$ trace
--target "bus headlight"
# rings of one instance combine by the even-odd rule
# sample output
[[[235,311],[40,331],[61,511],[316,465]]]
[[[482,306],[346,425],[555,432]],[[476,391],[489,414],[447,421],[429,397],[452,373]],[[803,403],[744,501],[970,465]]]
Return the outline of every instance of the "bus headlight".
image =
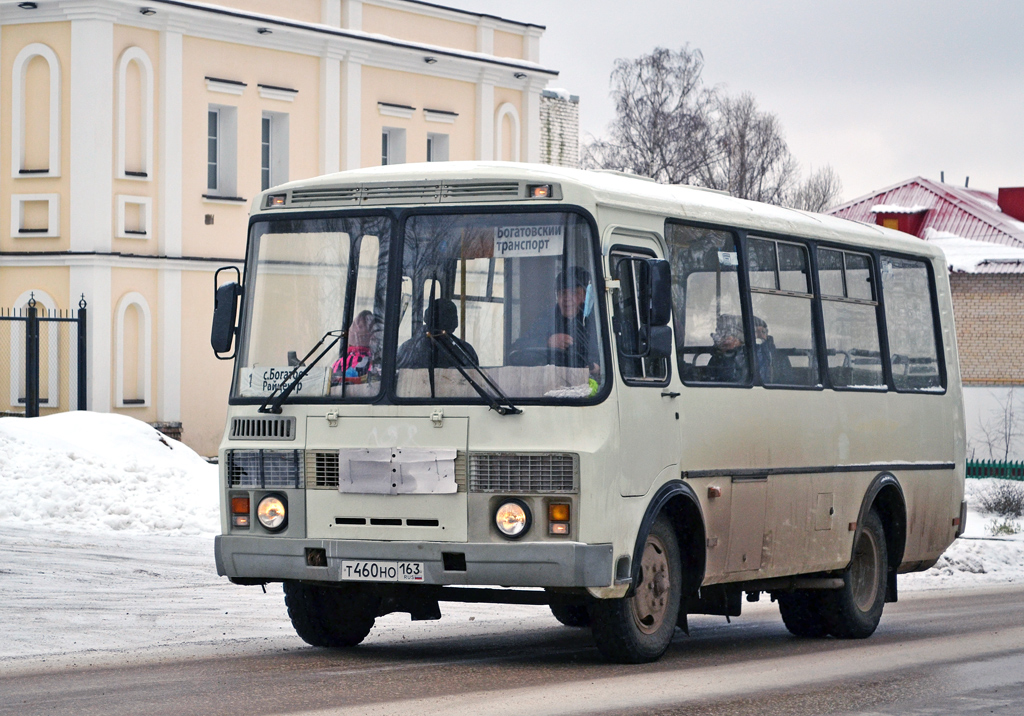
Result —
[[[259,521],[263,527],[270,531],[279,531],[286,526],[286,510],[284,499],[277,495],[267,495],[260,500],[257,510],[257,516]]]
[[[510,499],[499,505],[494,517],[496,526],[503,536],[513,539],[517,539],[527,533],[532,523],[532,518],[530,510],[526,503],[518,499]]]

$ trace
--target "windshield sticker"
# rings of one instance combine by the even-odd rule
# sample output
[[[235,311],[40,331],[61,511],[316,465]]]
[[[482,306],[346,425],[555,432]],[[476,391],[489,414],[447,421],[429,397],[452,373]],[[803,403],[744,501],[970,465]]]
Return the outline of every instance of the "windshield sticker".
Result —
[[[279,367],[275,366],[261,366],[253,368],[244,368],[240,369],[239,394],[244,397],[266,396],[286,385],[286,380],[295,369],[294,366]],[[292,392],[292,396],[311,396],[318,397],[324,395],[328,376],[328,371],[326,367],[320,366],[311,369],[296,386]]]
[[[719,251],[718,256],[719,262],[721,266],[732,267],[738,267],[738,256],[736,252],[723,251]]]
[[[493,257],[498,258],[517,258],[541,256],[559,256],[563,253],[564,231],[564,225],[544,225],[540,226],[515,226],[495,227],[494,246]]]

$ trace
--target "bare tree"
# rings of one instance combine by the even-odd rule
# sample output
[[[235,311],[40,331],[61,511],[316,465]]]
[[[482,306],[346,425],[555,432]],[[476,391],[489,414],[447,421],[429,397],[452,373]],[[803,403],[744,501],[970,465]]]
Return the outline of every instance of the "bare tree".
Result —
[[[736,197],[781,205],[790,194],[798,175],[797,165],[790,153],[777,116],[760,110],[753,96],[748,92],[736,97],[720,96],[715,99],[714,144],[717,151],[710,153],[700,168],[698,176],[702,185],[726,191]]]
[[[989,460],[1000,460],[1004,463],[1008,461],[1011,453],[1016,453],[1016,441],[1024,435],[1024,416],[1020,415],[1015,404],[1014,392],[1011,388],[1004,399],[998,401],[998,407],[990,412],[990,418],[986,421],[979,418],[978,425],[980,436],[978,443],[987,453]]]
[[[823,213],[839,203],[842,191],[842,183],[838,175],[829,164],[816,170],[812,171],[809,177],[798,185],[785,203],[794,208],[807,211]]]
[[[664,183],[688,183],[694,179],[698,166],[706,162],[713,131],[709,119],[715,92],[704,87],[701,78],[704,61],[700,50],[684,47],[677,52],[662,47],[636,59],[618,59],[611,75],[612,94],[616,108],[616,118],[609,127],[607,139],[594,139],[583,146],[583,166],[590,168],[614,169],[650,177]]]

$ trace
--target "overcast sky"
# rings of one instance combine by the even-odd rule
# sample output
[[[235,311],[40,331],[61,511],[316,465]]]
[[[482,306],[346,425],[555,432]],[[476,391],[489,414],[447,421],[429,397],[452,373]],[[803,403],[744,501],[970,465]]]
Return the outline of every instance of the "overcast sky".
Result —
[[[1024,1],[1015,0],[860,0],[856,2],[732,0],[434,0],[443,4],[548,26],[541,42],[541,63],[562,73],[549,86],[563,87],[580,96],[581,136],[602,134],[613,115],[608,79],[615,58],[636,57],[657,46],[677,48],[686,43],[703,50],[706,82],[725,85],[731,93],[752,92],[762,108],[780,116],[791,151],[805,170],[831,163],[843,181],[845,200],[917,175],[938,179],[944,169],[946,181],[991,190],[1004,186],[1024,186]]]

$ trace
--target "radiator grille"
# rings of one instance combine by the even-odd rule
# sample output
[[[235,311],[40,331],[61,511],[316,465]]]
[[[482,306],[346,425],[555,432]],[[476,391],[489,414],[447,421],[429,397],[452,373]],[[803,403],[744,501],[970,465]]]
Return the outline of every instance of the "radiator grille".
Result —
[[[339,450],[323,450],[315,451],[311,450],[305,452],[305,465],[306,485],[307,489],[337,489],[339,485]],[[466,455],[464,451],[458,451],[456,457],[454,465],[455,479],[458,492],[467,492]]]
[[[302,486],[302,450],[232,450],[227,452],[225,461],[229,487],[268,488],[294,488]]]
[[[469,491],[475,492],[548,493],[567,493],[576,491],[578,482],[578,456],[574,454],[498,453],[469,453]]]
[[[236,417],[231,420],[229,438],[236,440],[295,440],[296,419],[293,415],[289,417]]]
[[[441,201],[464,201],[478,199],[514,199],[525,198],[525,193],[520,190],[519,182],[491,182],[487,183],[448,184],[443,187]]]
[[[373,205],[507,200],[524,200],[529,198],[525,184],[517,181],[461,182],[450,183],[434,181],[430,182],[413,182],[398,184],[370,184],[355,186],[315,187],[292,190],[287,201],[292,206],[332,206]]]
[[[293,191],[290,198],[292,204],[303,204],[311,206],[324,205],[354,205],[360,203],[360,187],[318,187],[317,188],[297,189]]]

